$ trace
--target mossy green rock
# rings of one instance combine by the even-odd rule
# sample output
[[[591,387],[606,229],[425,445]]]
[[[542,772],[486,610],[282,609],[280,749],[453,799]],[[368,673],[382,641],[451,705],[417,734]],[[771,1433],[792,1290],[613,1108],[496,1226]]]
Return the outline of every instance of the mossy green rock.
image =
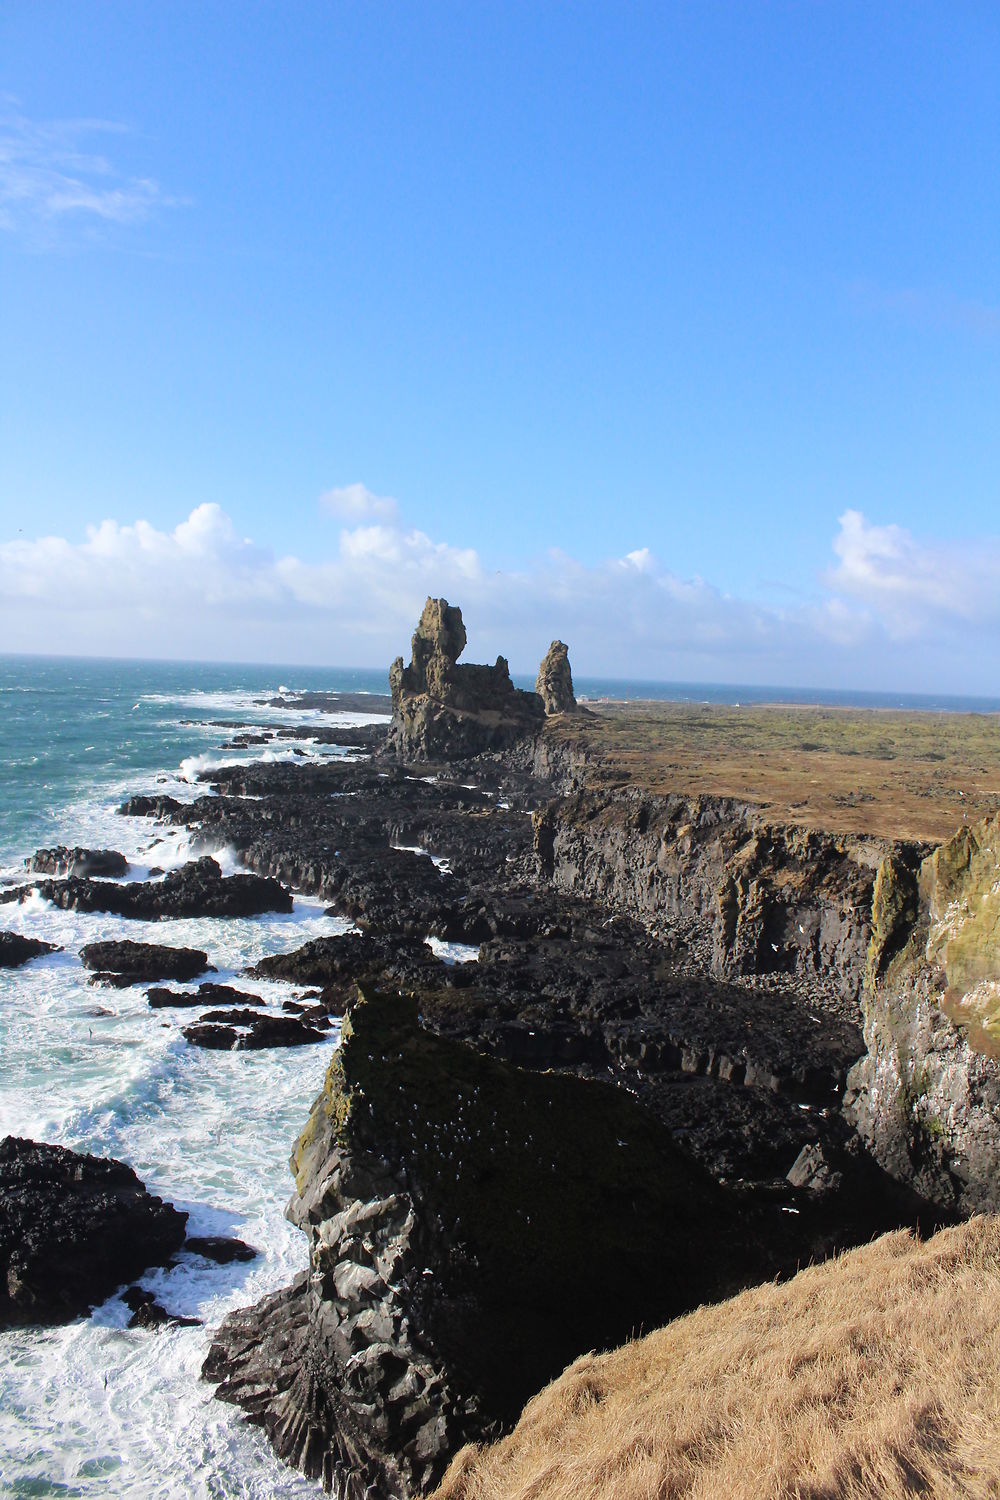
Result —
[[[867,955],[866,983],[870,986],[882,978],[892,959],[904,946],[918,918],[919,900],[917,874],[898,853],[892,852],[884,857],[879,865],[873,890],[871,934]]]
[[[921,895],[927,906],[930,922],[927,958],[944,966],[949,991],[962,996],[982,981],[1000,979],[1000,815],[962,829],[925,861],[921,871]]]

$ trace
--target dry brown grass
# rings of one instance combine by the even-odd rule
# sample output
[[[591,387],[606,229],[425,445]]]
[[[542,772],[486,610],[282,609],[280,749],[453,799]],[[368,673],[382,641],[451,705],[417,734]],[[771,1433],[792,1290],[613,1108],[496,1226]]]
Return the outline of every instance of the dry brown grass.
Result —
[[[1000,717],[993,715],[826,708],[790,705],[707,705],[649,702],[592,705],[593,719],[566,717],[550,722],[548,734],[584,743],[600,763],[592,775],[597,783],[632,783],[655,792],[723,795],[758,802],[772,819],[838,832],[937,841],[949,836],[961,822],[973,822],[1000,807]]]
[[[980,1217],[921,1243],[902,1231],[801,1273],[788,1283],[758,1287],[715,1307],[704,1307],[643,1339],[601,1356],[585,1355],[528,1404],[513,1432],[496,1446],[460,1452],[433,1500],[780,1500],[870,1500],[874,1497],[995,1497],[1000,1494],[1000,1219]]]

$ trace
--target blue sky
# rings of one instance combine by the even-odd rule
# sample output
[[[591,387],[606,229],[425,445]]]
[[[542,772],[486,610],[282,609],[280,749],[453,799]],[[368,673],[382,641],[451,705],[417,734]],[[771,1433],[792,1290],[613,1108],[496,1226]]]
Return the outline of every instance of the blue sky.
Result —
[[[0,622],[7,648],[380,664],[404,646],[423,595],[443,592],[466,608],[472,657],[504,652],[527,670],[557,633],[569,640],[577,670],[649,677],[1000,692],[1000,88],[1000,10],[974,4],[712,3],[239,4],[7,2],[0,13]]]

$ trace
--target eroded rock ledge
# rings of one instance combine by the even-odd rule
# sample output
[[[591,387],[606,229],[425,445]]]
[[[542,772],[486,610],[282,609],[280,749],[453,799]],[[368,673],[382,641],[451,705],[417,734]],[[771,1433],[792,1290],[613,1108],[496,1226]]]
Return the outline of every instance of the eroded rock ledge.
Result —
[[[291,1161],[297,1187],[287,1213],[310,1237],[310,1269],[286,1291],[225,1320],[203,1373],[266,1430],[279,1454],[351,1500],[373,1493],[390,1500],[427,1491],[461,1443],[497,1432],[514,1418],[525,1400],[583,1349],[612,1345],[732,1286],[734,1263],[752,1280],[766,1265],[733,1202],[624,1091],[570,1076],[524,1073],[426,1031],[418,1025],[417,1001],[361,988],[345,1023],[344,1040]]]

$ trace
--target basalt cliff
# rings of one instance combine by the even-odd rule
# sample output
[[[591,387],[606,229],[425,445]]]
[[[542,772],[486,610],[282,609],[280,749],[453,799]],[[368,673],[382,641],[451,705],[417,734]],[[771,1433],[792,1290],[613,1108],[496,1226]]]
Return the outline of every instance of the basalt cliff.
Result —
[[[900,1226],[928,1229],[992,1202],[997,1160],[997,827],[965,831],[942,849],[776,821],[752,801],[602,784],[582,751],[546,728],[568,720],[569,661],[550,650],[537,695],[516,693],[506,668],[458,667],[466,636],[459,611],[427,601],[408,668],[393,664],[393,720],[386,745],[370,733],[371,761],[229,766],[206,774],[206,793],[185,804],[155,796],[132,799],[124,811],[188,825],[206,850],[229,845],[251,871],[320,896],[358,929],[263,962],[260,974],[317,988],[310,1018],[343,1017],[343,1042],[292,1158],[295,1189],[288,1215],[303,1230],[309,1266],[288,1290],[231,1316],[219,1331],[204,1373],[266,1430],[278,1451],[343,1497],[425,1495],[461,1446],[507,1431],[527,1398],[576,1356]],[[431,950],[426,938],[467,945],[463,963]]]

